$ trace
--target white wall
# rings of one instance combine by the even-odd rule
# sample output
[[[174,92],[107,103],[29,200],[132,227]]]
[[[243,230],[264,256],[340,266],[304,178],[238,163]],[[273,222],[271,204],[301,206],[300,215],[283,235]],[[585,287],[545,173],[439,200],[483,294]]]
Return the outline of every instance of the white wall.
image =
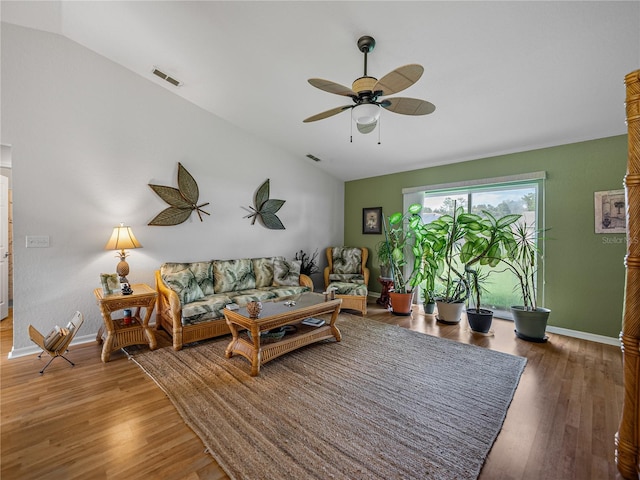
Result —
[[[81,336],[92,336],[102,323],[92,290],[99,286],[99,273],[115,272],[115,252],[103,250],[113,227],[123,221],[131,227],[144,248],[131,251],[129,281],[153,284],[153,273],[163,261],[185,261],[272,255],[292,257],[300,248],[310,253],[318,248],[324,262],[323,248],[343,242],[344,183],[320,171],[304,157],[300,158],[259,140],[143,78],[61,36],[2,23],[2,143],[12,145],[14,208],[15,276],[14,285],[14,356],[32,351],[26,328],[31,323],[44,332],[57,323],[66,323],[76,309],[86,314]],[[198,181],[201,202],[211,202],[205,209],[212,214],[201,223],[195,214],[185,223],[174,227],[153,227],[146,225],[165,205],[146,184],[151,183],[176,186],[177,162],[181,162]],[[243,218],[257,188],[269,177],[272,197],[287,200],[278,214],[287,230],[270,230]],[[50,248],[25,248],[26,235],[49,235]]]

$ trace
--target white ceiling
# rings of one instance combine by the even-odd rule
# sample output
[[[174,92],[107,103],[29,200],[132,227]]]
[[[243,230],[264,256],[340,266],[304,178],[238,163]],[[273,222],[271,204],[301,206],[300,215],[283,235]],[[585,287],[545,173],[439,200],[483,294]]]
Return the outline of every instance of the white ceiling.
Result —
[[[62,34],[263,139],[309,162],[309,153],[323,160],[315,165],[343,181],[626,133],[624,114],[624,75],[640,67],[640,1],[497,2],[365,1],[312,2],[114,1],[15,2],[2,0],[2,21]],[[382,111],[380,146],[377,131],[363,136],[354,127],[352,144],[350,111],[317,122],[302,124],[303,118],[351,102],[348,98],[321,91],[306,83],[308,78],[319,77],[348,86],[363,73],[363,56],[355,44],[361,35],[375,36],[377,44],[368,59],[368,74],[378,78],[407,63],[421,63],[426,70],[419,81],[399,95],[429,100],[438,107],[432,115],[413,117]],[[184,83],[175,88],[150,73],[155,66]]]

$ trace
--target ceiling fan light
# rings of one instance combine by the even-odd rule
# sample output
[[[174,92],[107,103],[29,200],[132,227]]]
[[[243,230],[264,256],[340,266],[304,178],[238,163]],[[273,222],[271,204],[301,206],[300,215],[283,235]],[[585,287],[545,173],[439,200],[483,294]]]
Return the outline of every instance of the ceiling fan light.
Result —
[[[369,125],[376,122],[380,115],[380,106],[375,104],[368,103],[364,103],[353,107],[352,112],[352,119],[359,125]]]

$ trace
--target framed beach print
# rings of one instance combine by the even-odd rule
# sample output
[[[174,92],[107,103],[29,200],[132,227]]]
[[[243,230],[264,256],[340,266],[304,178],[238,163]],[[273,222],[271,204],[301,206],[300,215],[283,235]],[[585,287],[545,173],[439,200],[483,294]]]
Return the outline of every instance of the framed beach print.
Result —
[[[363,234],[382,234],[382,207],[372,207],[370,208],[363,208],[362,231]]]
[[[100,274],[101,283],[104,295],[109,295],[120,292],[121,288],[120,281],[119,283],[118,275],[114,273],[115,274]]]
[[[625,190],[619,190],[594,192],[595,210],[595,233],[626,233],[626,219]]]

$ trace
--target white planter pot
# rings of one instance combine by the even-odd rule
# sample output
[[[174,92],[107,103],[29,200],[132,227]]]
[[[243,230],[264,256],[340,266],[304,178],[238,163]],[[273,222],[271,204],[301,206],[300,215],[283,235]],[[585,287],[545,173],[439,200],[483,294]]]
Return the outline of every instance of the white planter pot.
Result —
[[[455,324],[460,322],[462,313],[465,308],[465,303],[449,303],[438,301],[436,301],[437,307],[437,313],[436,317],[438,321],[449,324]]]

